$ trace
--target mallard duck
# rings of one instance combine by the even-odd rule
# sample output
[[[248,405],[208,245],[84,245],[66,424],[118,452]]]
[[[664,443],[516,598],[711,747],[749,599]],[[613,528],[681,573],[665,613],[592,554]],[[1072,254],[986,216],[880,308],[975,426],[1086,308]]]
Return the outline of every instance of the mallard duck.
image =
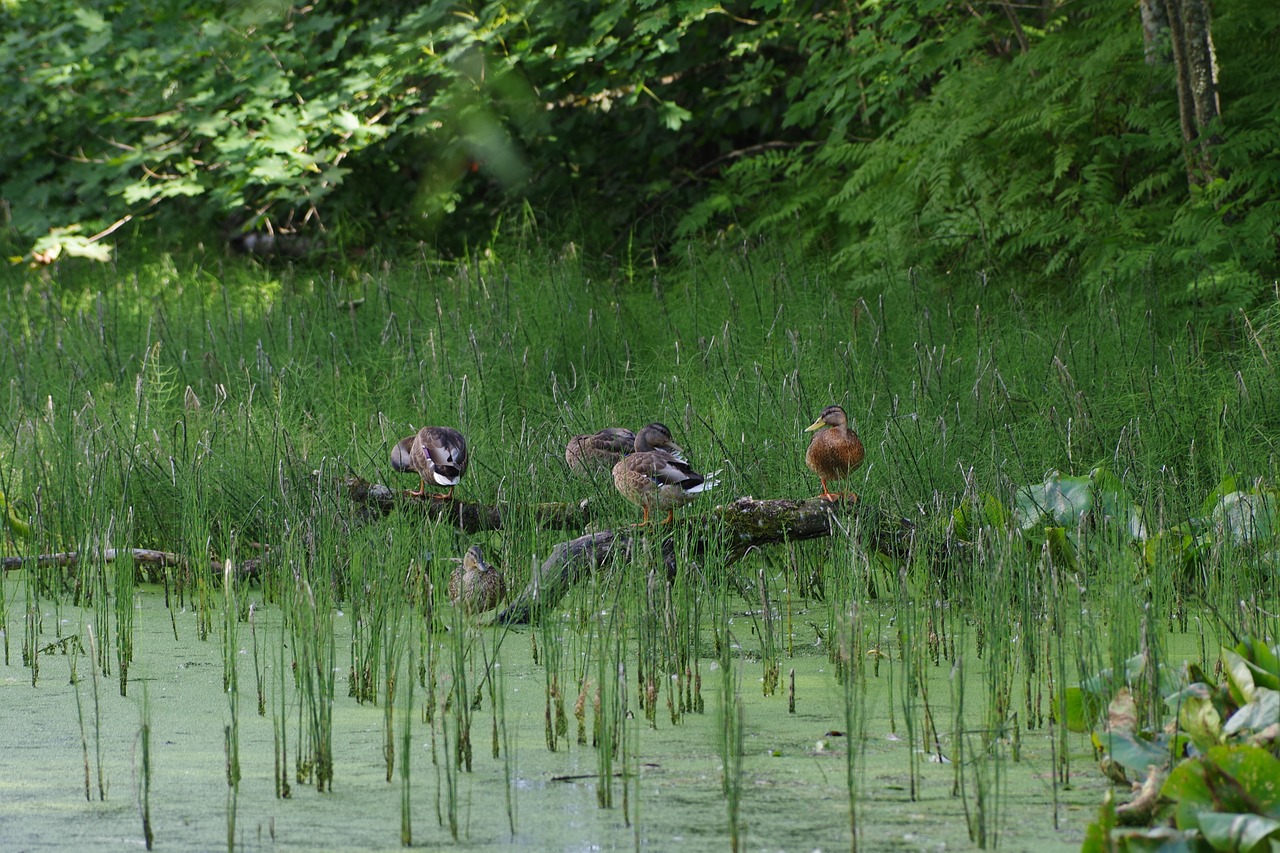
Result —
[[[447,427],[424,427],[414,435],[404,438],[392,448],[390,460],[395,471],[416,471],[421,479],[420,489],[409,494],[420,497],[425,494],[425,486],[428,479],[436,486],[455,487],[467,469],[468,457],[465,438],[459,431]],[[451,497],[451,493],[434,495],[438,497]]]
[[[598,469],[610,469],[624,456],[634,450],[636,435],[631,430],[623,428],[605,428],[593,434],[577,435],[570,439],[565,451],[565,459],[571,471],[581,474],[586,474]]]
[[[806,465],[819,476],[822,487],[822,498],[833,501],[845,495],[830,493],[826,481],[844,479],[861,465],[865,453],[863,444],[855,432],[848,427],[848,420],[845,412],[840,406],[832,405],[825,408],[819,418],[804,431],[817,431],[810,443],[805,456]],[[853,493],[846,493],[856,499],[857,495]]]
[[[627,499],[641,507],[643,511],[642,525],[648,522],[651,510],[667,510],[666,524],[672,520],[675,507],[689,503],[699,494],[716,486],[718,471],[705,475],[698,473],[684,460],[667,427],[660,423],[652,423],[642,429],[635,439],[635,452],[622,458],[613,466],[613,477],[616,488]]]
[[[501,603],[506,593],[505,581],[501,572],[486,563],[479,545],[472,545],[459,561],[450,578],[448,592],[453,603],[471,613],[479,613],[493,609]]]

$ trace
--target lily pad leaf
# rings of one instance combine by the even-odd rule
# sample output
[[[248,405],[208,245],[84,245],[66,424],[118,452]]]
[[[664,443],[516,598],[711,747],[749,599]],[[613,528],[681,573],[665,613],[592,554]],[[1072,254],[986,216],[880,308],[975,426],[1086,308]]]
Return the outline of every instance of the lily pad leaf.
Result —
[[[1228,851],[1260,851],[1264,853],[1271,847],[1267,839],[1280,839],[1280,821],[1255,814],[1223,813],[1202,812],[1200,816],[1199,827],[1206,840],[1217,850]]]
[[[1260,731],[1280,720],[1280,692],[1263,688],[1257,688],[1253,700],[1239,709],[1229,718],[1224,726],[1224,733],[1229,736],[1242,731]]]
[[[1043,483],[1021,488],[1017,493],[1014,514],[1015,521],[1025,533],[1047,525],[1076,528],[1084,516],[1094,505],[1090,477],[1064,476],[1055,471],[1050,474]]]
[[[1233,699],[1237,705],[1243,705],[1251,701],[1256,690],[1252,672],[1246,660],[1234,651],[1223,648],[1222,653],[1222,662],[1227,675],[1229,690]]]
[[[1222,495],[1213,509],[1212,519],[1216,527],[1236,545],[1241,545],[1269,541],[1275,534],[1277,527],[1276,514],[1277,510],[1275,497],[1263,489],[1233,492]]]
[[[1168,750],[1126,731],[1113,731],[1096,734],[1096,737],[1107,751],[1113,761],[1140,775],[1145,774],[1151,766],[1162,767],[1168,764],[1170,760]]]

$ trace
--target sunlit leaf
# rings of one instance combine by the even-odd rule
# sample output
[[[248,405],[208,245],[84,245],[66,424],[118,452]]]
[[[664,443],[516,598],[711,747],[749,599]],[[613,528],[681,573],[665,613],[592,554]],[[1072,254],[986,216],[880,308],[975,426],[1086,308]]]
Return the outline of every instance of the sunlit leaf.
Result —
[[[1145,739],[1136,736],[1130,731],[1112,731],[1097,734],[1096,738],[1113,761],[1140,776],[1146,774],[1151,766],[1163,767],[1169,764],[1170,758],[1168,750]]]
[[[1204,752],[1221,742],[1222,724],[1220,714],[1211,699],[1192,696],[1185,699],[1179,710],[1178,717],[1180,725],[1200,751]]]
[[[1099,717],[1105,704],[1104,700],[1096,693],[1086,691],[1079,687],[1070,687],[1065,690],[1066,710],[1066,725],[1070,731],[1081,733],[1090,731]]]
[[[1262,641],[1255,638],[1248,638],[1235,647],[1235,652],[1242,657],[1251,670],[1255,684],[1274,690],[1280,690],[1280,646],[1273,648],[1268,646]]]
[[[1270,540],[1276,528],[1276,501],[1269,492],[1260,490],[1244,492],[1239,491],[1223,494],[1213,509],[1212,519],[1221,532],[1230,538],[1233,544],[1240,545]]]
[[[1223,728],[1224,734],[1233,735],[1242,732],[1257,732],[1280,721],[1280,692],[1261,687],[1257,687],[1254,692],[1252,701],[1242,706],[1228,719]]]
[[[1029,531],[1048,525],[1075,528],[1093,505],[1090,479],[1086,477],[1065,477],[1054,471],[1043,483],[1024,487],[1017,492],[1014,513],[1015,521],[1022,530]]]
[[[1255,689],[1255,685],[1252,672],[1247,662],[1237,653],[1229,649],[1223,649],[1221,657],[1231,695],[1237,705],[1243,705],[1252,699]]]
[[[1202,812],[1199,817],[1199,827],[1205,838],[1217,851],[1244,851],[1248,853],[1258,850],[1264,853],[1271,847],[1267,839],[1274,838],[1280,841],[1280,820],[1263,817],[1257,814],[1221,813]]]

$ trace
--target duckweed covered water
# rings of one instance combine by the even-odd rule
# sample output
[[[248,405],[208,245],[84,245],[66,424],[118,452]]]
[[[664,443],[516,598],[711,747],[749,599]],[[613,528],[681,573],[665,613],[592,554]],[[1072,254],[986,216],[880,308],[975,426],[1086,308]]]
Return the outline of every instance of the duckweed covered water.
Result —
[[[172,624],[160,591],[146,587],[137,597],[135,656],[128,698],[121,698],[113,680],[100,678],[100,754],[108,795],[99,801],[89,657],[77,659],[78,685],[70,682],[71,658],[52,650],[41,657],[38,684],[16,659],[0,671],[0,749],[6,769],[0,776],[0,850],[141,850],[139,733],[144,690],[151,727],[151,819],[158,850],[201,851],[226,848],[228,796],[225,730],[230,723],[219,640],[200,641],[194,614],[183,611]],[[729,846],[717,732],[716,660],[701,661],[706,712],[685,714],[676,725],[660,710],[652,727],[630,697],[625,748],[614,770],[639,772],[624,807],[619,778],[615,778],[614,808],[597,807],[597,763],[587,714],[588,745],[576,744],[574,718],[554,753],[545,746],[545,674],[532,660],[531,628],[507,632],[499,654],[509,757],[492,758],[493,704],[486,699],[473,716],[474,771],[457,774],[459,838],[454,842],[447,827],[446,754],[439,705],[434,726],[414,709],[410,797],[414,846],[450,845],[463,849],[725,849]],[[742,656],[744,731],[742,814],[746,850],[837,850],[850,848],[843,693],[814,629],[797,628],[795,657],[783,658],[783,688],[766,698],[757,680],[761,663]],[[336,619],[339,672],[333,720],[334,775],[331,793],[292,779],[289,799],[275,797],[271,696],[266,717],[255,714],[253,649],[248,628],[239,631],[240,773],[235,845],[242,850],[385,850],[399,847],[401,782],[386,782],[383,708],[346,697],[348,616]],[[920,761],[918,799],[910,800],[909,746],[903,738],[901,710],[892,725],[888,663],[866,681],[865,752],[859,759],[859,820],[862,850],[971,849],[962,799],[952,794],[956,768],[947,763]],[[1108,783],[1096,772],[1084,737],[1070,736],[1074,757],[1071,787],[1058,790],[1055,827],[1051,737],[1045,728],[1022,732],[1018,762],[1000,745],[996,830],[1003,849],[1076,850]],[[952,754],[947,697],[950,668],[944,663],[926,673],[944,754]],[[72,635],[84,638],[91,614],[65,608],[45,613],[45,640]],[[255,611],[257,636],[280,643],[279,613],[266,605]],[[296,759],[297,696],[286,695],[290,763]],[[92,800],[85,801],[85,754],[77,713],[76,690],[84,709]],[[505,761],[510,760],[515,833],[509,831]],[[967,662],[969,691],[979,690],[981,660]],[[795,668],[796,712],[788,713],[787,672]],[[278,649],[261,655],[268,662],[278,660]]]

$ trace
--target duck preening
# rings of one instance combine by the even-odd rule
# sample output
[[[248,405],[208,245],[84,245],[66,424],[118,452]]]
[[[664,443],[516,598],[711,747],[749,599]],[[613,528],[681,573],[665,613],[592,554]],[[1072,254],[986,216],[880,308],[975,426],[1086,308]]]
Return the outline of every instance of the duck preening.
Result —
[[[427,481],[438,487],[452,488],[457,485],[467,469],[468,457],[466,441],[461,433],[450,427],[424,427],[414,435],[404,438],[392,448],[390,459],[393,469],[397,471],[412,471],[418,473],[421,481],[420,488],[410,494],[420,497],[425,494]],[[435,493],[436,497],[451,497],[451,493]]]

